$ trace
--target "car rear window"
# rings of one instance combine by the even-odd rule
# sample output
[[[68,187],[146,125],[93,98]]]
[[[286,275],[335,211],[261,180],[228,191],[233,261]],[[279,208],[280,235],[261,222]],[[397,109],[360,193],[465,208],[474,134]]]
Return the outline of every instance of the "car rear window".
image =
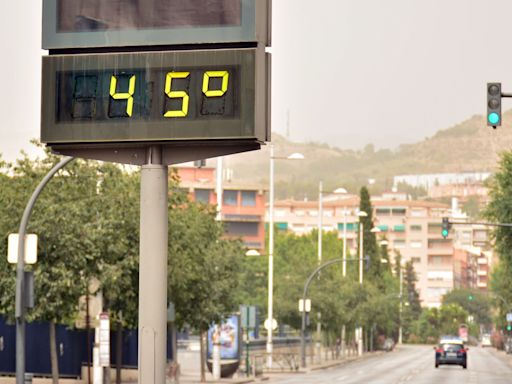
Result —
[[[446,344],[441,344],[440,347],[444,349],[446,351],[456,351],[454,352],[464,349],[462,344],[454,344],[444,343]]]

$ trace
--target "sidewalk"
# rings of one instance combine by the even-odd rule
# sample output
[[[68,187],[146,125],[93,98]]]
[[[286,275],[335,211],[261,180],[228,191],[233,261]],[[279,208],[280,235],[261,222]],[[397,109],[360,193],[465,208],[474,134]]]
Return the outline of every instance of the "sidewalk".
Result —
[[[318,363],[312,363],[308,361],[306,368],[300,368],[296,370],[283,369],[282,371],[277,370],[270,372],[264,371],[262,375],[255,377],[244,377],[226,378],[218,380],[214,380],[212,374],[207,371],[206,376],[206,383],[222,383],[226,384],[233,383],[239,384],[259,382],[270,382],[276,378],[291,377],[305,375],[311,372],[338,367],[345,365],[358,360],[372,358],[378,356],[384,352],[378,351],[376,352],[367,353],[360,357],[355,355],[335,360],[329,360]],[[180,376],[179,383],[192,384],[200,383],[200,379],[199,372],[185,364],[185,368]],[[174,383],[175,382],[169,379],[168,384]],[[124,384],[136,384],[135,382],[123,383]]]

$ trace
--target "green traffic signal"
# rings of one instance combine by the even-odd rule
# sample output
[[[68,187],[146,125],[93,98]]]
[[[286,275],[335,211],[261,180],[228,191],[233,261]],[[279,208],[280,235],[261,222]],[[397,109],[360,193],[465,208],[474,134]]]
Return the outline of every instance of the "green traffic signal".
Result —
[[[443,217],[442,220],[442,226],[441,235],[444,237],[442,238],[447,238],[449,234],[449,232],[451,225],[448,217]]]
[[[508,324],[507,327],[507,331],[512,331],[512,325],[510,324]]]
[[[498,125],[500,121],[500,117],[498,113],[493,112],[488,115],[488,122],[492,125]]]
[[[502,96],[501,87],[501,83],[487,83],[487,125],[489,126],[496,127],[501,125],[501,100]]]
[[[474,299],[473,295],[469,295],[468,297],[469,301],[472,301]]]

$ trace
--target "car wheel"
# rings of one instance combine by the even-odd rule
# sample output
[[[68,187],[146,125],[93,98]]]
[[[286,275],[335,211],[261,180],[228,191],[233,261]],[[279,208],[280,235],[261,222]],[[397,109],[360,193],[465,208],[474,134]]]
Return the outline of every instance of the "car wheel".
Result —
[[[462,365],[463,369],[467,369],[467,363],[466,363]]]
[[[438,369],[439,365],[436,361],[435,366],[436,369],[437,367]]]

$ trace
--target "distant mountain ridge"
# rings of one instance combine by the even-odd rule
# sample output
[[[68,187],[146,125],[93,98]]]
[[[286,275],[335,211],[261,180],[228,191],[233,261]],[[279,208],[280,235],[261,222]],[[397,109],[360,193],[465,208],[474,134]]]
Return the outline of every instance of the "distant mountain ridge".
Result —
[[[306,158],[300,161],[276,160],[275,165],[276,194],[280,197],[291,197],[316,199],[319,181],[323,181],[325,190],[329,191],[341,186],[352,192],[357,192],[362,185],[366,185],[369,179],[375,179],[374,193],[391,188],[393,176],[401,174],[414,174],[475,171],[488,171],[493,172],[496,168],[500,153],[512,149],[512,110],[503,114],[504,125],[495,130],[487,126],[483,116],[474,116],[452,127],[439,131],[433,136],[417,143],[402,145],[396,150],[382,149],[376,151],[372,145],[367,145],[363,150],[345,150],[319,143],[294,143],[277,134],[272,135],[276,157],[283,157],[295,152],[301,152]],[[261,150],[226,158],[226,166],[234,170],[234,179],[259,183],[268,189],[269,171],[269,151],[267,146]]]

